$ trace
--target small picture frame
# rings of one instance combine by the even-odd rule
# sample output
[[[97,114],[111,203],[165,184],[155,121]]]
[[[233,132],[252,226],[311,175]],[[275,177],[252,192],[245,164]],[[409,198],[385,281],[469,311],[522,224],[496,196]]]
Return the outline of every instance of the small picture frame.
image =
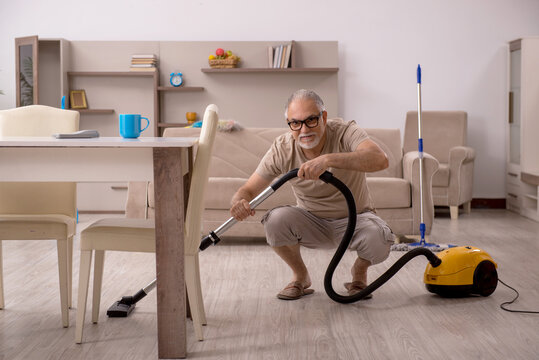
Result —
[[[73,109],[87,109],[87,104],[85,92],[84,90],[71,90],[70,93],[70,108]]]

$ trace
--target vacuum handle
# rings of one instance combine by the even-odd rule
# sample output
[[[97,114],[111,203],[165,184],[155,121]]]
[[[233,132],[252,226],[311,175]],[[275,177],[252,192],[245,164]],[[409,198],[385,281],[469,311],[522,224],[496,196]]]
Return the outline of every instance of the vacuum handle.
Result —
[[[285,183],[291,179],[298,176],[297,175],[299,169],[297,168],[292,170],[287,173],[270,185],[271,188],[275,191],[279,188]]]

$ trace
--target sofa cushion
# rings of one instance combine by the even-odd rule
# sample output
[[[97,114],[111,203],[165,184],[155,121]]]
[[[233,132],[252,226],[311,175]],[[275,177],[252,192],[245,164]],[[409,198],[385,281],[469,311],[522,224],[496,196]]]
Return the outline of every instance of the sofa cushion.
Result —
[[[406,208],[411,207],[411,185],[407,180],[400,178],[374,177],[367,177],[367,184],[371,197],[373,200],[376,209],[389,208]]]
[[[389,163],[389,167],[381,171],[370,173],[366,173],[367,177],[393,177],[402,178],[402,162],[403,154],[401,144],[400,129],[375,129],[369,128],[365,129],[371,140],[377,144],[386,153]]]
[[[235,193],[247,180],[246,178],[216,177],[209,177],[207,189],[208,195],[205,199],[205,209],[217,209],[228,210],[230,207],[230,202],[232,197]],[[295,198],[290,183],[286,183],[262,203],[257,208],[261,210],[268,210],[280,205],[295,205]]]
[[[284,128],[251,128],[227,132],[218,132],[215,139],[214,148],[210,165],[209,172],[209,177],[224,177],[247,178],[254,172],[260,161],[270,147],[275,138],[290,130]],[[199,136],[200,128],[167,128],[164,135],[174,137]]]
[[[435,187],[448,187],[449,185],[449,181],[450,173],[449,164],[439,163],[439,167],[437,172],[433,175],[432,186]]]

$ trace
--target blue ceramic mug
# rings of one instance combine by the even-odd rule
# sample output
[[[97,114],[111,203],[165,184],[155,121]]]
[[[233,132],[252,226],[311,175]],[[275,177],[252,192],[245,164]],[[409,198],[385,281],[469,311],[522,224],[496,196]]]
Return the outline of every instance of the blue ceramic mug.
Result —
[[[138,138],[143,131],[148,127],[150,123],[148,118],[143,117],[139,114],[119,114],[119,131],[120,135],[124,138]],[[145,119],[147,123],[145,127],[141,129],[141,119]]]

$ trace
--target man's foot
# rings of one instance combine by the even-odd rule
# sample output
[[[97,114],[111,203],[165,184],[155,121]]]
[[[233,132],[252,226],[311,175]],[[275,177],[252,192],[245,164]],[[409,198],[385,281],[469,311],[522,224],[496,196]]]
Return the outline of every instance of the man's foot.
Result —
[[[277,294],[277,298],[284,300],[295,300],[300,298],[303,296],[308,295],[314,293],[314,290],[305,288],[301,282],[297,281],[293,281],[286,286],[282,291]]]
[[[363,290],[365,287],[366,289],[366,285],[364,282],[358,281],[352,281],[354,282],[350,282],[344,283],[345,288],[348,290],[348,295],[351,296],[356,294]],[[364,300],[369,299],[373,297],[371,293],[362,298],[361,300]]]

